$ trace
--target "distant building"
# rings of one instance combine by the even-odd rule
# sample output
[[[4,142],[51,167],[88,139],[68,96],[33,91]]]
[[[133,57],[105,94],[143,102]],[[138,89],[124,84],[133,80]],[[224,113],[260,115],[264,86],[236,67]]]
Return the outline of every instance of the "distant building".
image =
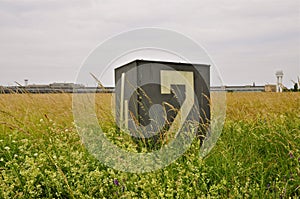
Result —
[[[9,93],[35,93],[39,94],[46,93],[111,93],[115,92],[114,87],[106,87],[102,88],[96,87],[87,87],[81,84],[69,83],[53,83],[49,84],[31,84],[24,86],[18,85],[20,86],[0,86],[0,94]]]
[[[268,84],[266,84],[265,87],[265,92],[276,92],[276,87],[277,89],[276,85]]]
[[[29,89],[29,88],[32,89],[38,89],[49,88],[49,85],[43,84],[29,84],[31,85],[27,85],[26,88]]]
[[[276,75],[277,79],[277,85],[276,92],[282,92],[284,87],[282,83],[283,75],[283,71],[281,70],[279,71],[277,71],[275,75]]]
[[[210,87],[210,91],[214,92],[218,91],[235,92],[263,92],[265,91],[265,87],[263,86],[257,86],[247,85],[245,86],[231,86],[215,87]]]
[[[84,88],[85,86],[81,84],[67,83],[51,83],[53,84],[49,84],[50,88],[60,89],[69,88]]]

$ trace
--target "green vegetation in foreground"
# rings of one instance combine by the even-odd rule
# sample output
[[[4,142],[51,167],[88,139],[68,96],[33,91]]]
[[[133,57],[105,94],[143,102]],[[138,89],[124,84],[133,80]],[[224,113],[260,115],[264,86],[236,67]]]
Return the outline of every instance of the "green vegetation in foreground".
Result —
[[[64,94],[34,95],[27,94],[19,95],[0,95],[0,198],[202,198],[300,198],[300,93],[245,93],[241,94],[229,93],[228,98],[227,117],[223,132],[216,146],[208,156],[201,160],[198,155],[199,145],[196,140],[188,152],[166,168],[155,172],[143,174],[133,174],[116,171],[103,165],[87,152],[81,142],[72,122],[71,95]],[[110,135],[116,131],[111,123],[112,119],[108,116],[104,116],[105,108],[110,102],[110,95],[101,95],[98,100],[100,124],[104,125]],[[111,136],[115,143],[135,149],[135,145],[129,140]]]

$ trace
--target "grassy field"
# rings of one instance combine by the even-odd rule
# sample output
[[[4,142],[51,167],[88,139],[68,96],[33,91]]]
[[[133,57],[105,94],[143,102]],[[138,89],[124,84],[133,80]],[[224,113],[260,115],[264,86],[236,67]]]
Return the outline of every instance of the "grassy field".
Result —
[[[82,144],[74,126],[72,111],[72,96],[68,94],[22,94],[0,95],[0,198],[290,198],[300,198],[300,93],[227,93],[227,115],[224,129],[218,142],[209,155],[202,159],[198,157],[199,147],[199,141],[195,140],[190,149],[182,156],[166,168],[154,172],[142,174],[133,174],[121,172],[107,167],[90,155]],[[113,137],[115,129],[111,115],[110,100],[110,94],[97,95],[97,113],[100,123],[110,134],[112,141],[126,149],[129,145],[134,151],[135,145],[125,137]]]

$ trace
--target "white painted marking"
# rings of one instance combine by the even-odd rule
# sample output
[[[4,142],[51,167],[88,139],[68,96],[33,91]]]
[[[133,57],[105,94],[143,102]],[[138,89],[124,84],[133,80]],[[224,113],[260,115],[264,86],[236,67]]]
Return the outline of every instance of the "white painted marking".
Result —
[[[160,71],[161,83],[161,93],[164,94],[170,94],[171,92],[171,85],[185,85],[185,91],[186,91],[185,95],[185,99],[179,111],[182,114],[178,114],[175,118],[173,123],[181,124],[179,126],[183,126],[184,122],[185,122],[188,115],[194,104],[194,76],[193,72],[189,71],[178,71],[162,70]],[[181,115],[181,119],[182,120],[178,121],[179,119],[178,115]],[[173,128],[171,127],[170,131]]]
[[[120,104],[120,122],[119,127],[122,128],[123,128],[124,116],[124,98],[125,82],[125,73],[122,73],[121,78],[121,89]]]
[[[128,110],[129,112],[128,104],[128,100],[126,100],[124,101],[125,105],[125,109],[124,107],[125,111],[124,109],[125,119],[125,129],[128,130]]]

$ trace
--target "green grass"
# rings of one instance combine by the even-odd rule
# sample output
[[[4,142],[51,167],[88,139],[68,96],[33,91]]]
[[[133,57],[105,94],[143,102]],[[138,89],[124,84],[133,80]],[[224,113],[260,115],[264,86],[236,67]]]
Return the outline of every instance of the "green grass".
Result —
[[[285,93],[281,94],[271,93],[229,93],[227,97],[227,115],[224,129],[218,142],[209,155],[202,159],[198,157],[199,143],[195,141],[189,150],[172,164],[165,168],[154,172],[142,174],[134,174],[122,172],[106,167],[86,151],[76,131],[72,119],[71,95],[65,94],[34,95],[26,94],[0,95],[0,198],[202,198],[300,198],[300,93]],[[113,142],[123,147],[134,151],[139,147],[124,136],[114,137],[115,128],[112,123],[113,119],[107,114],[104,118],[104,114],[110,111],[110,94],[96,96],[100,124],[104,126]]]

